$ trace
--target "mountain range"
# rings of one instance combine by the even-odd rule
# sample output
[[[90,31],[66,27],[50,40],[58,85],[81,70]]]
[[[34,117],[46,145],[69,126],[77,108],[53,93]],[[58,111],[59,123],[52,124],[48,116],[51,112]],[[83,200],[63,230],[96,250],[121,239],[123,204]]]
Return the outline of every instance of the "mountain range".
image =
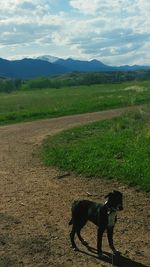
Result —
[[[126,65],[118,67],[116,66],[110,66],[106,65],[100,61],[94,59],[90,61],[76,60],[71,58],[65,59],[60,58],[51,56],[49,55],[45,55],[35,58],[26,58],[19,60],[8,60],[1,58],[0,59],[0,77],[4,77],[22,79],[29,79],[41,76],[52,76],[59,75],[67,73],[76,72],[74,71],[81,72],[99,72],[120,71],[124,71],[145,70],[150,70],[150,66],[144,66],[136,65],[130,66]]]

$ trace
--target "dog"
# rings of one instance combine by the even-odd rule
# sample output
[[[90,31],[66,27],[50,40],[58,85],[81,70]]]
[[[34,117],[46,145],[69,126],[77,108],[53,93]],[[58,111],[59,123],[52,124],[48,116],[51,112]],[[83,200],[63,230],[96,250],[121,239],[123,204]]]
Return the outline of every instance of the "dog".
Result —
[[[113,232],[115,224],[117,220],[117,212],[123,210],[123,196],[121,192],[115,190],[104,197],[108,200],[104,204],[100,204],[92,201],[87,200],[83,200],[75,201],[72,205],[72,217],[68,225],[72,225],[72,229],[70,234],[70,238],[72,247],[74,250],[78,250],[74,240],[76,234],[83,245],[88,246],[88,244],[82,237],[80,233],[81,229],[84,227],[87,222],[87,221],[91,221],[93,223],[97,226],[98,226],[97,235],[97,250],[99,257],[102,256],[102,239],[104,231],[107,230],[107,234],[108,240],[109,245],[114,254],[118,254],[120,252],[119,251],[115,249],[113,242]]]

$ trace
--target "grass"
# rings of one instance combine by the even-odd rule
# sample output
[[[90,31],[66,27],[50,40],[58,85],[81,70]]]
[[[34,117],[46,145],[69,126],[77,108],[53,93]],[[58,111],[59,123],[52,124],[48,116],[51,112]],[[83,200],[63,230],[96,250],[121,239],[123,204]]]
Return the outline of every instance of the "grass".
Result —
[[[0,93],[0,125],[19,122],[24,121],[28,121],[45,118],[49,118],[82,113],[91,112],[126,106],[134,105],[137,104],[150,103],[150,84],[147,80],[147,82],[134,82],[118,84],[109,84],[86,86],[71,87],[67,88],[57,89],[48,89],[29,91],[20,91],[9,94]]]
[[[46,165],[57,166],[63,170],[72,171],[78,174],[93,178],[96,177],[110,179],[117,179],[130,185],[139,187],[141,189],[148,191],[150,190],[150,108],[147,108],[147,110],[130,114],[127,114],[121,117],[110,120],[107,120],[68,130],[47,139],[43,143],[41,155]]]

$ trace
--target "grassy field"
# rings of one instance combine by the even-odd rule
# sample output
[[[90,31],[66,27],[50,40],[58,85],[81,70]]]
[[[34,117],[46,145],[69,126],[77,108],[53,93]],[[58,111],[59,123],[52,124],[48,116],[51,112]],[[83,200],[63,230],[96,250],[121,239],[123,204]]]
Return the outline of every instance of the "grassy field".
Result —
[[[24,121],[29,121],[37,119],[45,118],[49,118],[82,113],[98,111],[113,108],[133,105],[135,104],[150,103],[150,82],[134,82],[118,84],[109,84],[101,85],[83,86],[73,87],[58,89],[46,89],[30,91],[20,91],[9,94],[0,93],[0,125],[10,123],[14,123]]]
[[[56,166],[64,170],[71,171],[89,177],[97,177],[111,179],[117,179],[134,186],[147,191],[150,191],[150,107],[142,111],[130,114],[125,114],[124,116],[117,118],[94,123],[84,126],[65,131],[53,137],[49,137],[43,144],[41,155],[46,165]]]

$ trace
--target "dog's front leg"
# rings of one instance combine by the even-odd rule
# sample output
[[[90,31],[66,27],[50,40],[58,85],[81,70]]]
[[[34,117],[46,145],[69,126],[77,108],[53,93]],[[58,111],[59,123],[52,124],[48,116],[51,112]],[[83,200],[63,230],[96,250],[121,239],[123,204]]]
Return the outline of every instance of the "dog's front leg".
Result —
[[[113,243],[113,231],[114,227],[108,227],[107,230],[107,234],[109,245],[115,255],[116,254],[120,252],[116,250]]]
[[[103,234],[105,229],[98,228],[97,235],[97,249],[99,257],[102,256],[102,240]]]

